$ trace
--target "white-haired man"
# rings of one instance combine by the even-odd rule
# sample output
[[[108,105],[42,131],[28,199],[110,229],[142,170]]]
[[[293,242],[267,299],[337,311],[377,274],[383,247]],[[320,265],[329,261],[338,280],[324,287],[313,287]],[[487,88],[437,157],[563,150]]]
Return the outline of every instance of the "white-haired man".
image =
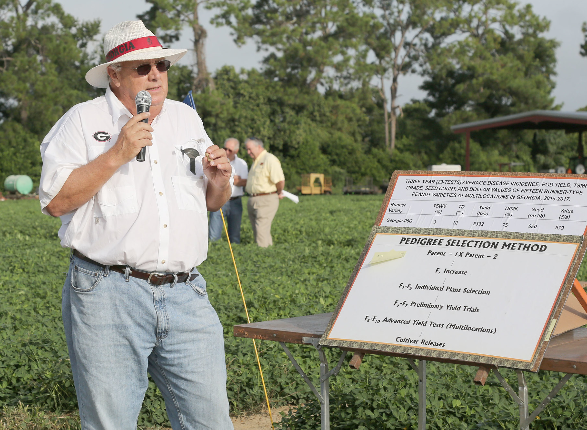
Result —
[[[224,144],[224,148],[233,170],[233,178],[232,193],[230,199],[222,208],[222,212],[226,222],[229,240],[232,243],[240,244],[240,234],[243,208],[242,205],[242,197],[244,193],[243,187],[247,185],[248,169],[246,162],[242,159],[238,157],[239,141],[235,138],[227,138]],[[209,240],[214,241],[219,240],[222,234],[223,223],[220,211],[210,212],[209,227]]]
[[[248,155],[254,160],[251,166],[246,186],[246,190],[250,197],[247,205],[248,213],[256,243],[261,247],[267,247],[273,244],[271,233],[271,225],[279,207],[279,200],[283,198],[282,192],[284,188],[285,180],[279,159],[265,150],[263,142],[259,138],[251,137],[244,142]]]
[[[106,62],[89,70],[85,79],[93,86],[106,89],[105,96],[74,106],[55,125],[41,144],[43,163],[39,200],[44,213],[61,217],[62,225],[59,234],[62,246],[72,248],[71,263],[63,291],[62,314],[83,429],[135,430],[144,394],[148,386],[147,371],[163,393],[172,429],[233,429],[228,413],[222,326],[207,297],[205,281],[196,268],[207,256],[206,211],[219,209],[229,199],[231,168],[224,151],[211,143],[197,113],[186,105],[167,99],[167,71],[187,50],[163,49],[153,34],[139,21],[127,21],[114,26],[104,37]],[[152,100],[150,112],[137,114],[135,98],[140,91],[148,91]],[[135,158],[143,146],[147,148],[144,163]]]

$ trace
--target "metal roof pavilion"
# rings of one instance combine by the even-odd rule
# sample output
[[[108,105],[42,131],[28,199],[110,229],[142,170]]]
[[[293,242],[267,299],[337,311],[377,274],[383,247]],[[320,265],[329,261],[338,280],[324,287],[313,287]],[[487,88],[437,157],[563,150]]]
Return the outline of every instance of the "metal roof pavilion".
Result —
[[[456,125],[450,128],[455,133],[466,133],[466,141],[465,170],[470,170],[469,149],[471,132],[487,129],[515,129],[519,130],[523,129],[544,130],[564,130],[568,133],[579,133],[579,149],[582,156],[582,132],[587,130],[587,112],[567,112],[540,110],[535,110],[512,115]]]

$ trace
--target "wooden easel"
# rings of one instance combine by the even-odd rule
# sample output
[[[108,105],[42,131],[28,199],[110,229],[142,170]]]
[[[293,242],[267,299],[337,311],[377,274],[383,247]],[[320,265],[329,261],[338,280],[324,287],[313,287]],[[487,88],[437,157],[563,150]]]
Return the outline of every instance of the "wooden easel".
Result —
[[[587,312],[587,293],[577,279],[575,279],[574,282],[573,286],[572,291],[574,295],[577,299],[581,305],[583,309]]]

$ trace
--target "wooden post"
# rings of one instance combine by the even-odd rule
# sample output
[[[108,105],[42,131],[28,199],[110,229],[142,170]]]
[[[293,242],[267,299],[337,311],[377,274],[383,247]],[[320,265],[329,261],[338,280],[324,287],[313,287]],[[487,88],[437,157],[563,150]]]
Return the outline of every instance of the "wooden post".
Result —
[[[485,385],[487,379],[491,370],[491,368],[484,366],[479,366],[478,370],[474,379],[474,384],[479,385]]]
[[[365,353],[357,352],[355,352],[352,358],[349,363],[350,368],[359,369],[360,366],[362,362],[363,356],[364,358]]]

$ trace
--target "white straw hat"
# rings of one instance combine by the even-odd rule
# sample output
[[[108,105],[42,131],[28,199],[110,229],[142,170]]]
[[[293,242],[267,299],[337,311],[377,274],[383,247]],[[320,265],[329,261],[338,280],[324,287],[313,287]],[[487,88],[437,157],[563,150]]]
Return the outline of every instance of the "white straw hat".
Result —
[[[89,70],[85,76],[87,82],[94,87],[103,88],[107,88],[109,84],[107,69],[109,65],[122,62],[140,60],[148,60],[160,58],[164,58],[170,61],[172,65],[185,55],[187,49],[164,49],[159,42],[156,36],[146,28],[141,20],[121,22],[108,31],[104,37],[104,52],[107,62],[99,65]]]

